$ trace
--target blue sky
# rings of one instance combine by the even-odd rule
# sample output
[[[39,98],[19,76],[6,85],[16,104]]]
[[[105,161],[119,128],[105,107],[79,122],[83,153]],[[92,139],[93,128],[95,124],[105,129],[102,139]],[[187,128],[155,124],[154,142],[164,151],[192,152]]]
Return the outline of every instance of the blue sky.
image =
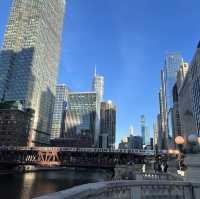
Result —
[[[68,0],[66,11],[62,44],[62,50],[58,82],[67,84],[71,90],[81,91],[90,90],[95,63],[97,67],[97,72],[105,77],[105,100],[111,99],[117,106],[117,143],[124,136],[128,135],[128,128],[131,123],[136,131],[136,134],[140,134],[140,115],[145,114],[146,118],[146,122],[149,127],[152,135],[152,125],[159,110],[158,101],[158,93],[160,85],[160,71],[164,64],[164,57],[166,53],[175,51],[181,52],[185,60],[190,62],[194,53],[197,43],[200,38],[200,11],[200,0],[169,0],[165,1],[159,0],[77,0]],[[0,43],[2,43],[3,35],[8,18],[9,8],[12,0],[0,0]]]

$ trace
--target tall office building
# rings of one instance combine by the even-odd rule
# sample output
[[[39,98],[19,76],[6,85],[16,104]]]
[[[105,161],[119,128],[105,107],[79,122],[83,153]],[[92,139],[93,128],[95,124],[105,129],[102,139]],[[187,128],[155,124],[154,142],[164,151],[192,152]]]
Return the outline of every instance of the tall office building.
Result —
[[[150,136],[149,127],[146,126],[145,129],[145,145],[150,145]]]
[[[158,149],[162,149],[163,148],[162,145],[162,140],[163,142],[162,135],[163,131],[162,131],[161,116],[159,113],[157,116],[157,122],[158,132],[158,136],[157,143]]]
[[[70,92],[68,95],[68,102],[66,115],[65,124],[65,130],[64,137],[67,138],[73,138],[82,136],[87,137],[91,140],[92,146],[94,146],[94,142],[96,118],[96,110],[97,96],[95,92]]]
[[[128,149],[142,149],[143,147],[143,141],[141,136],[137,136],[129,135],[129,137],[127,137],[128,141],[127,146],[128,144]]]
[[[146,130],[145,121],[145,116],[143,115],[141,115],[141,133],[143,141],[143,145],[147,144],[146,143],[146,135],[145,134]]]
[[[93,91],[97,93],[97,97],[100,102],[104,101],[103,100],[104,92],[104,77],[99,75],[97,75],[96,71],[96,67],[95,70],[93,81]]]
[[[163,133],[164,137],[163,138],[164,144],[164,148],[170,147],[172,145],[173,129],[173,87],[176,82],[176,77],[180,66],[183,61],[182,56],[178,53],[169,53],[165,58],[165,64],[164,68],[161,72],[161,94],[162,100],[161,98],[162,103],[162,107],[163,114],[161,118],[162,120],[163,129]]]
[[[176,81],[178,92],[181,87],[188,72],[189,68],[189,64],[185,62],[186,63],[182,62],[179,69],[177,73],[177,80],[176,78],[177,82]]]
[[[180,103],[179,99],[177,85],[177,83],[176,83],[173,88],[173,135],[172,139],[173,138],[172,140],[175,147],[176,146],[175,142],[175,138],[180,135],[182,134],[181,122],[179,108],[179,101]]]
[[[96,115],[97,113],[96,118],[96,122],[95,139],[95,145],[98,146],[99,144],[100,127],[100,115],[101,103],[103,99],[104,91],[104,77],[102,76],[97,75],[96,72],[96,68],[95,66],[95,71],[94,75],[92,88],[95,93],[96,91],[97,97],[97,103],[96,108],[97,106]]]
[[[61,138],[64,132],[64,122],[67,105],[68,89],[66,86],[67,85],[57,85],[56,88],[56,94],[54,106],[53,115],[52,123],[51,134],[51,139],[54,139]]]
[[[158,125],[157,121],[153,123],[154,137],[154,147],[156,145],[157,147],[158,143]]]
[[[35,116],[33,124],[33,129],[31,134],[32,144],[30,145],[44,145],[49,143],[51,122],[54,98],[56,89],[56,83],[60,53],[60,46],[65,7],[65,0],[50,0],[46,1],[36,0],[13,0],[11,13],[4,37],[3,48],[0,52],[0,97],[1,101],[20,101],[25,108],[31,108],[35,110]]]
[[[128,131],[129,136],[130,135],[134,135],[134,129],[132,125],[130,125]]]
[[[115,148],[116,127],[116,107],[110,100],[107,102],[102,102],[101,105],[101,110],[100,119],[101,117],[100,124],[100,130],[99,143],[99,147],[102,148]]]
[[[193,108],[193,104],[192,95],[193,97],[192,87],[193,83],[192,78],[191,67],[190,67],[181,84],[179,84],[180,86],[181,87],[177,88],[178,92],[178,102],[179,110],[181,125],[181,134],[184,138],[186,142],[185,142],[184,146],[186,150],[190,148],[188,141],[188,136],[189,136],[195,132],[197,132],[197,128],[196,126]],[[177,85],[180,80],[179,80],[177,76]]]
[[[200,42],[199,40],[196,51],[191,64],[191,74],[192,84],[191,82],[192,93],[193,111],[194,116],[196,124],[198,136],[200,135]]]

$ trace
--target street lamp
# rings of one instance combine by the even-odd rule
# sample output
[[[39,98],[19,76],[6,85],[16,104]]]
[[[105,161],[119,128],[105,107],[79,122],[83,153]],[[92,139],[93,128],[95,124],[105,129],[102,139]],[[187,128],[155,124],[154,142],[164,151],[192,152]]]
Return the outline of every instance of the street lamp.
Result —
[[[184,138],[181,136],[177,136],[175,139],[175,143],[178,145],[183,145],[185,142]]]
[[[183,146],[184,142],[185,144],[185,139],[181,136],[177,136],[175,139],[175,142],[178,146],[180,153],[178,155],[179,168],[180,172],[182,169],[183,171],[185,167],[184,162]]]
[[[200,137],[197,137],[197,142],[200,146]]]

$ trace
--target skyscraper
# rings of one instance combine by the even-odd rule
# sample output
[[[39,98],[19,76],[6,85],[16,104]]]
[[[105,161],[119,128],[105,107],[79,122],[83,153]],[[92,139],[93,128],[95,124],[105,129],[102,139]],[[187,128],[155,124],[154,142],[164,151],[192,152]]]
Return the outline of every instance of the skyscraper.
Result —
[[[200,42],[199,40],[196,51],[191,64],[191,75],[192,81],[191,85],[192,89],[192,96],[193,108],[193,112],[196,124],[198,136],[200,135]]]
[[[96,105],[97,97],[95,92],[70,92],[68,95],[68,106],[66,114],[65,125],[65,130],[64,137],[69,138],[73,138],[83,136],[88,137],[91,141],[92,145],[94,145],[95,128],[96,120]]]
[[[128,131],[130,137],[130,135],[134,135],[134,130],[132,125],[131,124]]]
[[[146,139],[145,132],[146,131],[145,126],[145,116],[143,115],[141,115],[141,133],[143,141],[143,145],[147,144],[145,143]]]
[[[100,125],[100,129],[99,146],[101,148],[114,148],[115,146],[116,128],[116,106],[110,100],[107,102],[102,102],[101,104]]]
[[[93,92],[94,90],[97,94],[97,97],[100,102],[104,101],[103,100],[104,92],[104,77],[99,75],[97,75],[96,71],[96,67],[95,70],[93,81]]]
[[[57,85],[56,88],[56,94],[54,106],[53,115],[52,123],[51,134],[51,139],[59,138],[63,135],[64,127],[64,120],[67,106],[68,88],[67,89],[66,85]]]
[[[95,66],[95,71],[93,81],[93,91],[96,92],[97,96],[97,100],[96,109],[97,107],[96,114],[97,114],[96,117],[96,122],[95,139],[95,145],[98,146],[99,144],[100,125],[100,113],[101,103],[103,99],[104,91],[104,77],[102,76],[97,75],[96,72],[96,68]]]
[[[1,101],[20,101],[25,108],[31,108],[35,110],[35,116],[33,124],[33,129],[31,135],[32,145],[44,145],[49,143],[51,122],[54,98],[56,89],[56,81],[57,77],[60,52],[60,46],[64,15],[65,7],[65,0],[50,0],[46,1],[36,0],[13,0],[11,13],[4,37],[3,49],[0,52],[0,97]]]
[[[146,126],[145,129],[145,145],[150,145],[150,138],[149,127]]]
[[[164,138],[165,148],[170,146],[171,144],[172,146],[173,128],[173,87],[176,82],[176,77],[180,66],[183,61],[182,56],[178,53],[169,53],[165,58],[165,64],[164,68],[161,72],[161,91],[162,91],[161,95],[162,99],[161,100],[163,104],[162,105],[163,117],[160,118],[163,120],[162,123],[164,126],[163,130]]]
[[[154,135],[154,146],[157,145],[158,145],[158,126],[157,121],[153,123]]]

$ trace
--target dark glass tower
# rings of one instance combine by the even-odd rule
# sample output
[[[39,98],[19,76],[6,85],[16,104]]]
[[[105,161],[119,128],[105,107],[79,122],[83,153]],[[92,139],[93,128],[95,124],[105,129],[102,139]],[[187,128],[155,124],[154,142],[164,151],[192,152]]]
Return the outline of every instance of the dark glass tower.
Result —
[[[33,128],[31,133],[32,145],[43,145],[48,144],[50,136],[51,119],[52,115],[53,105],[56,88],[56,84],[60,52],[61,35],[62,31],[65,7],[65,0],[50,0],[46,1],[36,0],[13,0],[12,8],[8,24],[4,37],[3,49],[0,52],[0,97],[1,101],[20,101],[25,108],[31,108],[35,110],[35,116],[33,124]]]

